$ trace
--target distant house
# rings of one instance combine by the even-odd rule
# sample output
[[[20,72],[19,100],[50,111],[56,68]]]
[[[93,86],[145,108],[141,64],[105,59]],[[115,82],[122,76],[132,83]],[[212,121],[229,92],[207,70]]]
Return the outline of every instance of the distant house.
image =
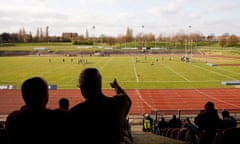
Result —
[[[64,33],[62,33],[62,38],[65,39],[73,39],[78,37],[78,33],[66,32]]]

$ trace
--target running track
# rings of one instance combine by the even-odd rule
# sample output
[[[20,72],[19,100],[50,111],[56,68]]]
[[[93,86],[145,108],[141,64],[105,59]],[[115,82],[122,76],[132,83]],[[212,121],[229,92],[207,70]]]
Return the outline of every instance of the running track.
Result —
[[[202,109],[204,104],[208,101],[213,101],[217,109],[240,109],[240,88],[229,88],[219,89],[214,89],[131,89],[125,90],[132,99],[132,106],[129,114],[139,114],[148,113],[152,110],[198,110]],[[21,96],[21,91],[17,89],[18,90],[0,90],[0,114],[7,114],[12,111],[20,108],[24,103]],[[58,107],[58,100],[63,97],[69,98],[70,102],[70,107],[84,100],[81,95],[80,91],[76,89],[70,90],[49,90],[50,95],[49,100],[47,107],[54,109]],[[114,95],[114,90],[107,89],[102,91],[108,96]]]

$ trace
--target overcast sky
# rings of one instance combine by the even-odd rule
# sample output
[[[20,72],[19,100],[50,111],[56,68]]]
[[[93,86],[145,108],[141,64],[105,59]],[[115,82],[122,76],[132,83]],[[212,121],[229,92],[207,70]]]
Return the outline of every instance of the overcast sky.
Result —
[[[142,32],[157,34],[162,33],[167,35],[179,32],[199,32],[205,35],[213,33],[216,35],[220,35],[226,33],[240,35],[240,0],[0,0],[0,33],[7,32],[11,33],[18,32],[20,28],[24,28],[27,32],[31,32],[33,35],[36,34],[37,28],[40,27],[45,31],[46,26],[49,26],[49,35],[56,35],[60,36],[63,32],[76,32],[79,34],[85,35],[86,30],[88,30],[90,36],[99,36],[102,34],[109,36],[117,36],[120,34],[125,34],[128,27],[132,29],[134,34],[135,35]],[[96,29],[92,29],[94,25]]]

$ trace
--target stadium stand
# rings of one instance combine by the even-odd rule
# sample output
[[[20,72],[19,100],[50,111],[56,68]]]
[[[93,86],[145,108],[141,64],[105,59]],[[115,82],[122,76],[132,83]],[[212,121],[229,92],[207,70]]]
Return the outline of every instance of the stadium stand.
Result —
[[[177,139],[177,135],[180,129],[181,128],[173,128],[173,129],[170,135],[171,138]]]
[[[168,128],[164,128],[160,130],[160,135],[162,136],[166,136],[166,134],[168,130]]]
[[[165,136],[170,137],[171,137],[171,134],[174,128],[168,128],[166,132]]]
[[[229,128],[222,130],[218,132],[217,133],[215,139],[215,144],[239,144],[240,142],[240,127],[236,127],[238,128]]]
[[[185,141],[183,141],[176,139],[172,139],[174,138],[159,135],[149,132],[143,132],[142,130],[142,126],[140,125],[133,125],[132,128],[132,135],[134,144],[189,144]]]
[[[187,132],[187,128],[180,128],[177,134],[176,138],[180,140],[185,141],[185,137]]]

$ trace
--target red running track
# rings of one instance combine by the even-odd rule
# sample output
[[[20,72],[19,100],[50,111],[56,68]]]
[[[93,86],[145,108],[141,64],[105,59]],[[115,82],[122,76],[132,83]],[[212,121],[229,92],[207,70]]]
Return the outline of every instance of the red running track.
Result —
[[[132,100],[132,106],[129,114],[139,114],[148,113],[152,110],[198,110],[203,109],[204,104],[208,101],[213,101],[217,109],[240,109],[240,88],[227,88],[221,89],[215,88],[217,89],[127,89],[126,91]],[[22,99],[20,90],[0,90],[0,114],[7,114],[12,111],[20,108],[24,103]],[[58,107],[58,100],[63,97],[69,98],[70,102],[70,107],[84,100],[79,90],[77,89],[72,89],[70,90],[49,90],[50,94],[49,101],[47,107],[54,109]],[[114,90],[107,89],[102,91],[108,96],[114,95]]]

